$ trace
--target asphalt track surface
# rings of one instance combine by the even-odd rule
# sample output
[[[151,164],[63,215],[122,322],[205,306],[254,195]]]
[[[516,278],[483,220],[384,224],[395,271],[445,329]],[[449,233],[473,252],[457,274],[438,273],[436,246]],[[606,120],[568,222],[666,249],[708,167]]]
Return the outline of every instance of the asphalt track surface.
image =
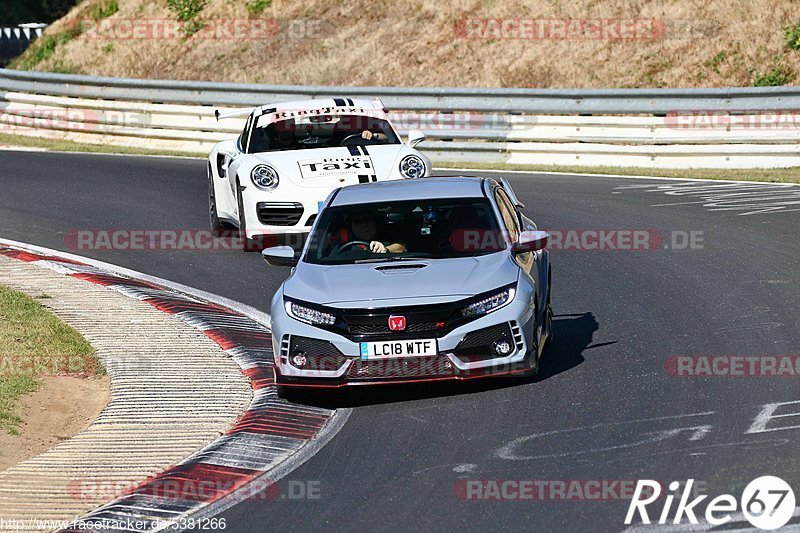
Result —
[[[224,512],[228,531],[395,530],[399,529],[480,531],[506,529],[622,531],[628,500],[583,501],[466,501],[458,496],[461,480],[676,480],[697,479],[708,494],[733,493],[737,498],[748,481],[765,474],[780,475],[798,491],[800,481],[800,418],[796,416],[769,419],[759,432],[756,419],[766,404],[800,400],[800,377],[677,378],[664,369],[671,355],[800,355],[800,212],[794,211],[794,188],[736,188],[736,206],[718,201],[725,185],[633,179],[507,174],[530,215],[543,229],[655,229],[669,242],[673,231],[702,232],[702,248],[613,251],[552,250],[556,345],[545,353],[541,377],[534,382],[502,381],[373,388],[337,394],[321,393],[307,401],[318,405],[355,407],[350,419],[333,441],[283,481],[318,485],[319,498],[246,501]],[[89,256],[209,291],[263,309],[289,270],[266,266],[257,254],[236,252],[75,251],[64,243],[68,231],[92,229],[206,229],[206,163],[195,160],[0,151],[0,236]],[[777,407],[774,414],[800,413],[798,404]],[[780,206],[777,212],[748,208],[753,205]],[[711,202],[698,187],[710,187]],[[661,506],[650,511],[657,519]]]

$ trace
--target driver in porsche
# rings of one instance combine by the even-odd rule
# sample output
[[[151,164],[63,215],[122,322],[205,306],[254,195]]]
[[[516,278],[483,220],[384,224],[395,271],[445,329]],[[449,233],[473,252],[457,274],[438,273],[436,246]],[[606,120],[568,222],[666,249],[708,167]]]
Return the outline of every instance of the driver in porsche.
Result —
[[[379,132],[375,132],[375,133],[368,129],[362,131],[361,137],[365,140],[371,140],[378,143],[385,143],[388,139],[385,133]]]

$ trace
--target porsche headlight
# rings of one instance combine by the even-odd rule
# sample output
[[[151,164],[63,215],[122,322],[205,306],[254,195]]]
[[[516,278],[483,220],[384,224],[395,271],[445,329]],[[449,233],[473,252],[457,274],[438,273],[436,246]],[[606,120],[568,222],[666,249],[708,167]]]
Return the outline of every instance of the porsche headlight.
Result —
[[[488,297],[468,305],[461,310],[462,316],[469,318],[487,314],[503,307],[513,300],[515,293],[515,288],[506,288]]]
[[[419,157],[415,155],[408,155],[401,160],[399,168],[401,175],[407,178],[414,179],[424,177],[426,168],[424,161]]]
[[[251,173],[251,180],[256,187],[263,190],[270,190],[276,188],[279,182],[279,178],[276,170],[268,165],[261,164],[254,167]]]
[[[314,325],[332,325],[335,323],[336,319],[334,315],[305,307],[287,299],[285,302],[285,309],[287,313],[290,316],[302,322]]]

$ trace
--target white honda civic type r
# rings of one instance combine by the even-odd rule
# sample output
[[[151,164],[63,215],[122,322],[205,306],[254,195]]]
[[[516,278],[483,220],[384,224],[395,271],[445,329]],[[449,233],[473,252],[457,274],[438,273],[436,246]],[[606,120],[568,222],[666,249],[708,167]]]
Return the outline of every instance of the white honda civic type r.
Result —
[[[214,231],[238,229],[238,235],[246,250],[257,250],[286,241],[301,245],[302,238],[309,231],[322,203],[333,190],[346,185],[398,179],[420,178],[430,174],[430,160],[413,148],[426,137],[421,131],[410,131],[407,143],[402,141],[390,122],[380,100],[354,100],[345,97],[280,103],[226,113],[217,113],[218,119],[247,115],[245,127],[237,139],[220,142],[213,147],[208,160],[209,205],[210,223]],[[301,237],[294,240],[285,237]]]

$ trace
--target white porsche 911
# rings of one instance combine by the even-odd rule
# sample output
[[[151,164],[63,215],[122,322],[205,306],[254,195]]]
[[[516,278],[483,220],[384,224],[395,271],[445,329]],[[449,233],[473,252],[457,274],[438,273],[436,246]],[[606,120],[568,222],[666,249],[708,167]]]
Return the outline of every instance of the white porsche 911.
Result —
[[[214,231],[238,229],[238,236],[246,250],[258,250],[280,243],[269,237],[303,236],[309,232],[320,206],[333,190],[346,185],[398,179],[412,179],[428,176],[431,168],[429,159],[413,148],[426,137],[421,131],[410,131],[407,143],[402,141],[391,124],[382,103],[378,101],[333,98],[281,103],[226,113],[217,113],[217,119],[248,115],[243,131],[237,139],[218,142],[211,151],[208,162],[209,208],[211,226]],[[301,239],[287,240],[301,246]]]

